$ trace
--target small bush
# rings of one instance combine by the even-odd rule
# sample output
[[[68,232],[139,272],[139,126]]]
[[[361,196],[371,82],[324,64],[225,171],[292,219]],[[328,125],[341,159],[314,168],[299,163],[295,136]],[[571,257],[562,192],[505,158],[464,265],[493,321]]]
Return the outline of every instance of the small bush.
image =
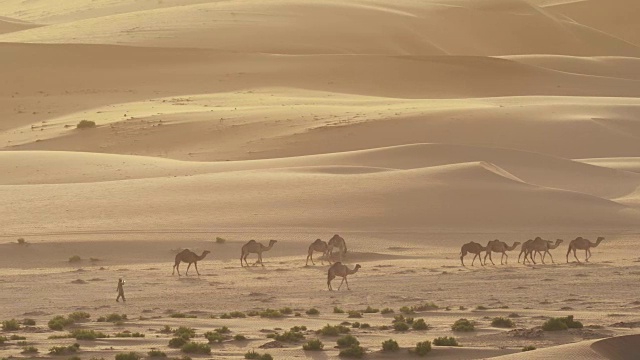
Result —
[[[290,331],[298,332],[307,331],[307,327],[305,326],[295,326],[290,328]]]
[[[34,354],[39,352],[40,351],[36,348],[32,346],[28,346],[30,347],[24,347],[21,353],[24,354]]]
[[[373,307],[369,306],[365,309],[361,311],[364,313],[378,313],[380,310],[376,308],[371,308]]]
[[[173,334],[175,337],[179,337],[187,340],[192,338],[196,336],[195,329],[182,326],[175,330],[174,330]]]
[[[127,353],[122,353],[118,354],[115,356],[115,360],[138,360],[142,359],[142,356],[139,354],[135,352],[131,352]]]
[[[18,238],[17,241],[18,244],[21,245],[25,245],[26,243],[25,239],[23,238]]]
[[[28,345],[28,342],[23,340],[24,341],[19,341],[15,344],[18,346],[23,346],[23,347]]]
[[[234,336],[234,340],[237,341],[243,341],[248,339],[243,335],[239,334],[238,334],[237,334]]]
[[[226,336],[220,333],[216,332],[207,332],[203,335],[211,344],[214,343],[220,343],[226,340]]]
[[[433,340],[433,345],[438,346],[459,346],[459,343],[458,343],[456,338],[452,337],[439,337]]]
[[[563,318],[569,329],[570,328],[583,328],[583,324],[581,322],[577,321],[574,320],[574,316],[572,315],[570,315],[564,318]]]
[[[214,331],[221,334],[226,334],[231,332],[231,331],[227,326],[223,326],[223,327],[215,329]]]
[[[101,332],[97,332],[94,330],[82,330],[78,329],[71,332],[71,337],[75,338],[77,340],[94,340],[100,338],[106,338],[109,337],[105,334]]]
[[[289,307],[284,307],[279,310],[280,312],[281,313],[285,315],[289,315],[293,313],[293,309],[292,309]]]
[[[9,320],[7,320],[2,322],[2,327],[3,331],[16,331],[20,329],[20,324],[17,320],[13,319]]]
[[[365,349],[360,346],[357,345],[341,350],[339,354],[340,357],[355,358],[360,358],[364,356],[365,354]]]
[[[22,323],[23,325],[28,326],[34,326],[36,325],[36,321],[33,319],[24,319]]]
[[[418,356],[424,356],[432,350],[430,341],[423,341],[425,342],[420,342],[416,344],[414,351]]]
[[[398,344],[395,340],[391,339],[387,340],[382,342],[382,351],[387,352],[392,352],[397,351],[400,349]]]
[[[439,306],[432,302],[426,302],[428,303],[423,303],[419,305],[413,306],[412,309],[414,311],[427,311],[439,309]]]
[[[309,341],[303,345],[303,350],[308,351],[319,351],[323,350],[324,344],[318,339],[314,339]]]
[[[343,313],[346,312],[342,309],[338,307],[334,307],[333,312],[334,313]]]
[[[172,338],[169,342],[168,346],[172,348],[180,348],[186,344],[189,341],[181,337],[175,337],[177,338]]]
[[[307,316],[308,315],[318,315],[320,314],[319,310],[316,309],[316,308],[312,308],[306,311]]]
[[[415,314],[415,312],[412,308],[405,306],[404,306],[399,309],[399,311],[403,314]]]
[[[304,339],[304,335],[299,332],[287,331],[282,334],[277,334],[274,339],[283,342],[296,342]]]
[[[520,316],[519,314],[515,313],[511,313],[507,316],[510,318],[519,318]]]
[[[17,335],[15,334],[14,334],[10,336],[10,340],[26,340],[26,337]]]
[[[163,352],[159,350],[154,349],[154,350],[149,351],[147,355],[152,358],[156,357],[160,357],[165,358],[167,357],[166,353]]]
[[[283,317],[283,313],[281,311],[272,309],[267,309],[261,312],[260,311],[260,316],[264,318],[278,318]]]
[[[68,315],[68,319],[72,320],[74,322],[80,322],[88,320],[91,317],[89,313],[80,311],[76,312],[74,312]]]
[[[362,313],[360,311],[356,310],[349,310],[348,313],[348,318],[362,318]]]
[[[106,316],[99,317],[97,320],[99,322],[104,322],[121,323],[125,320],[127,320],[127,315],[125,314],[118,314],[114,313]]]
[[[355,322],[351,324],[351,327],[354,328],[360,328],[361,324],[359,322]]]
[[[583,324],[578,321],[574,321],[573,315],[566,316],[568,317],[552,318],[545,322],[542,327],[544,331],[553,331],[566,330],[569,328],[582,328]]]
[[[220,315],[220,319],[230,319],[232,318],[230,314],[226,313],[224,313]]]
[[[362,323],[360,327],[360,328],[364,329],[367,328],[371,328],[371,325],[367,323]]]
[[[49,354],[54,355],[64,355],[66,354],[75,353],[79,350],[80,346],[79,344],[75,343],[75,344],[68,346],[55,346],[51,348],[50,347]]]
[[[238,311],[234,311],[229,314],[231,318],[246,318],[246,314],[242,312]]]
[[[415,330],[428,330],[431,328],[430,325],[426,324],[424,320],[425,319],[416,319],[412,324],[412,328]]]
[[[85,129],[94,128],[96,127],[96,123],[94,121],[86,120],[81,120],[76,126],[77,129]],[[119,360],[127,360],[125,359],[116,359]]]
[[[2,336],[0,336],[0,345],[5,343],[8,339],[6,337]]]
[[[221,237],[216,237],[216,243],[220,244],[224,244],[226,241],[227,240]]]
[[[350,332],[349,328],[346,327],[341,325],[332,326],[328,324],[321,329],[316,332],[318,333],[325,336],[338,336],[341,334],[345,334]]]
[[[48,327],[53,330],[61,331],[62,330],[67,326],[71,325],[75,322],[73,320],[66,318],[63,316],[59,315],[57,316],[56,316],[48,322]]]
[[[159,331],[161,332],[159,333],[171,334],[175,331],[168,325],[165,325],[163,329]]]
[[[261,313],[255,310],[250,310],[246,312],[246,315],[250,317],[259,316],[260,314]]]
[[[389,314],[394,313],[394,310],[390,308],[385,308],[381,310],[381,314]]]
[[[402,332],[407,331],[409,330],[409,326],[407,323],[403,322],[397,322],[393,324],[394,330],[397,331]]]
[[[531,346],[526,346],[522,348],[522,352],[524,352],[536,350],[536,348],[537,347],[529,345]]]
[[[338,347],[343,348],[348,347],[357,346],[361,343],[357,340],[357,338],[351,335],[347,335],[338,339],[337,342]]]
[[[476,310],[480,311],[484,311],[489,309],[488,308],[484,306],[480,305],[479,304],[476,308]]]
[[[74,263],[81,262],[82,260],[80,256],[76,255],[75,255],[71,257],[70,257],[68,261],[70,263]]]
[[[187,353],[206,354],[210,354],[211,352],[210,346],[207,344],[203,343],[189,342],[182,346],[181,351]]]
[[[244,354],[245,359],[249,359],[266,360],[273,360],[272,356],[270,354],[266,353],[265,353],[261,355],[258,353],[252,350]]]
[[[115,333],[114,337],[119,338],[144,338],[145,336],[145,334],[137,332],[132,333],[128,331],[124,331],[126,332]]]
[[[458,332],[467,332],[474,331],[475,329],[474,323],[464,318],[456,321],[451,327],[453,331]]]
[[[491,326],[495,327],[504,328],[511,328],[515,327],[515,324],[511,319],[502,317],[497,317],[492,320]]]

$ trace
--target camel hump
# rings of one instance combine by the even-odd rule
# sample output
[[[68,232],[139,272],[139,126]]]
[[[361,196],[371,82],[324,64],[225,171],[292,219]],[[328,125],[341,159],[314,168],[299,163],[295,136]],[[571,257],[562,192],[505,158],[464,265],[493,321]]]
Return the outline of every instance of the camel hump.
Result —
[[[247,244],[256,243],[256,240],[252,239],[253,240],[249,240]]]

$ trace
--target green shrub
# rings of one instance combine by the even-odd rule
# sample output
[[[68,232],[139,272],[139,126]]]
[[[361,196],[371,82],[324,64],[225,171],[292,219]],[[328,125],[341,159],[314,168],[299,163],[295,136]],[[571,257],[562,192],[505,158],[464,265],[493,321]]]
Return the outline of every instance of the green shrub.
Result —
[[[452,337],[439,337],[433,340],[433,345],[438,346],[459,346],[459,343],[458,343],[456,338]]]
[[[360,311],[356,310],[349,310],[348,313],[348,318],[362,318],[362,313]]]
[[[171,334],[175,331],[168,325],[165,325],[163,329],[159,331],[161,332],[159,333]]]
[[[529,345],[531,346],[526,346],[522,348],[522,352],[524,352],[536,350],[536,348],[537,347]]]
[[[407,331],[409,330],[409,326],[407,323],[403,322],[395,322],[393,325],[395,331],[399,331],[402,332]]]
[[[371,325],[367,323],[362,323],[360,327],[360,328],[364,329],[367,328],[371,328]]]
[[[167,357],[166,353],[163,352],[159,350],[154,349],[148,352],[148,357],[160,357],[165,358]]]
[[[307,316],[308,315],[318,315],[320,314],[319,310],[316,309],[316,308],[312,308],[306,311]]]
[[[26,243],[25,239],[23,238],[18,238],[17,241],[18,244],[21,245],[25,245]]]
[[[10,340],[26,340],[26,337],[17,335],[15,334],[14,334],[10,336]]]
[[[227,339],[228,338],[224,335],[220,333],[216,332],[205,332],[204,336],[209,342],[210,343],[220,343]]]
[[[97,332],[94,330],[84,330],[78,329],[71,332],[71,337],[75,338],[77,340],[94,340],[100,338],[106,338],[109,337],[105,334],[101,332]]]
[[[351,327],[354,328],[360,328],[361,324],[359,322],[355,322],[351,324]]]
[[[294,310],[289,307],[285,307],[279,310],[281,314],[288,315],[292,314]]]
[[[394,316],[394,321],[393,319],[392,323],[403,322],[408,324],[412,324],[414,320],[414,318],[410,318],[410,317],[405,318],[404,315],[398,315]]]
[[[192,338],[196,336],[195,329],[182,326],[175,330],[174,329],[173,335],[176,337],[180,337],[187,340]]]
[[[260,312],[260,316],[264,318],[278,318],[283,317],[283,313],[281,311],[272,309],[265,309],[264,311]]]
[[[0,336],[0,345],[5,343],[8,339],[6,337],[2,336]]]
[[[97,322],[105,322],[120,323],[127,319],[127,315],[125,314],[118,314],[114,313],[106,316],[102,316],[97,319]]]
[[[545,322],[542,327],[544,331],[553,331],[566,330],[569,328],[582,328],[583,324],[578,321],[574,321],[573,315],[566,316],[568,317],[552,318]]]
[[[268,360],[273,360],[272,356],[270,354],[266,353],[261,355],[252,350],[244,354],[245,359],[249,359]]]
[[[426,324],[424,320],[425,319],[416,319],[412,324],[412,328],[415,330],[428,330],[431,328],[430,325]]]
[[[74,263],[81,262],[82,260],[80,256],[76,255],[75,255],[71,257],[70,257],[68,261],[70,263]]]
[[[356,337],[355,337],[351,335],[347,335],[338,339],[337,342],[338,347],[342,348],[356,346],[360,344]]]
[[[74,312],[68,315],[68,319],[69,319],[75,322],[80,322],[88,320],[91,317],[89,313],[80,311],[76,312]]]
[[[216,243],[220,244],[224,244],[226,241],[227,240],[221,237],[216,237]]]
[[[182,346],[181,351],[187,353],[206,354],[210,354],[211,350],[209,345],[204,343],[189,342]]]
[[[474,323],[468,320],[463,318],[456,321],[451,327],[453,331],[460,332],[467,332],[474,331],[475,329]]]
[[[390,308],[385,308],[381,310],[381,314],[389,314],[394,313],[394,310]]]
[[[305,326],[295,326],[290,328],[290,331],[298,332],[307,331],[307,327]]]
[[[243,335],[239,334],[238,334],[237,333],[234,337],[234,340],[239,341],[243,341],[248,339]]]
[[[28,342],[23,340],[24,341],[19,341],[15,344],[18,346],[23,346],[23,347],[28,345]]]
[[[124,332],[116,333],[114,336],[114,337],[119,338],[144,338],[145,336],[145,334],[137,332],[131,333],[133,332],[125,331]]]
[[[404,306],[400,308],[399,311],[404,314],[415,314],[415,312],[412,308],[405,306]]]
[[[230,314],[226,313],[224,313],[220,315],[220,319],[230,319],[232,318]]]
[[[369,306],[365,309],[361,311],[364,313],[378,313],[380,310],[376,308],[371,308],[373,307]]]
[[[507,316],[510,318],[519,318],[520,316],[519,314],[515,313],[511,313]]]
[[[172,348],[180,348],[186,344],[189,341],[181,337],[175,337],[177,338],[172,338],[169,342],[168,346]]]
[[[432,302],[427,302],[412,307],[412,310],[415,311],[427,311],[439,309],[439,306]]]
[[[223,326],[223,327],[215,329],[214,331],[221,334],[226,334],[231,332],[231,331],[227,326]]]
[[[314,339],[309,341],[303,345],[303,350],[308,351],[320,351],[323,349],[324,345],[319,339]]]
[[[338,307],[334,307],[333,312],[334,313],[343,313],[346,312],[342,309]]]
[[[423,342],[418,342],[415,347],[414,352],[419,356],[424,356],[431,351],[431,345],[430,341],[425,341]]]
[[[94,128],[96,127],[96,123],[94,121],[86,120],[81,120],[76,126],[77,129],[85,129]],[[119,360],[127,360],[125,359],[116,359]]]
[[[242,312],[238,311],[234,311],[229,314],[231,318],[246,318],[246,314]]]
[[[282,334],[277,334],[274,339],[283,342],[296,342],[304,339],[305,338],[303,334],[299,332],[287,331]]]
[[[30,347],[24,347],[21,353],[24,354],[34,354],[39,352],[40,351],[36,348],[32,346],[28,346]]]
[[[382,342],[382,351],[387,352],[392,352],[397,351],[400,349],[398,344],[395,340],[391,339],[387,340]]]
[[[115,356],[115,360],[138,360],[142,359],[142,356],[139,354],[135,352],[131,352],[127,353],[122,353],[118,354]]]
[[[574,316],[572,315],[568,315],[570,316],[565,317],[565,322],[569,328],[583,328],[583,324],[581,322],[577,321],[574,320]]]
[[[34,326],[36,325],[36,321],[33,319],[24,319],[22,323],[23,325],[30,326]]]
[[[2,327],[3,331],[16,331],[20,329],[20,324],[17,320],[13,319],[9,320],[7,320],[2,322]]]
[[[66,354],[75,353],[79,350],[80,346],[79,344],[75,343],[75,344],[68,346],[55,346],[51,348],[50,347],[49,354],[54,355],[64,355]]]
[[[75,322],[74,321],[63,316],[59,315],[58,315],[51,319],[48,323],[48,327],[53,330],[61,331],[62,330],[67,326],[71,325]]]
[[[481,311],[488,310],[488,308],[484,306],[480,305],[479,304],[476,308],[476,310]]]
[[[246,312],[246,315],[250,317],[259,316],[260,314],[260,312],[255,310],[250,310]]]
[[[338,325],[332,326],[328,324],[321,329],[316,332],[318,333],[325,336],[338,336],[341,334],[345,334],[350,332],[349,328],[345,327],[346,326]]]
[[[365,350],[362,346],[355,345],[354,346],[341,350],[339,354],[340,357],[353,358],[360,358],[364,356],[365,354]]]
[[[492,320],[491,326],[495,327],[504,328],[511,328],[515,327],[515,324],[511,319],[502,317],[497,317]]]

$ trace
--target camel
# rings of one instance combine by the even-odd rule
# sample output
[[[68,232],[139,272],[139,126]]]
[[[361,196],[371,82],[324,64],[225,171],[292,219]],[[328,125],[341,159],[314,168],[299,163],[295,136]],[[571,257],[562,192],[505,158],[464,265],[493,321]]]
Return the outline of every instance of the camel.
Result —
[[[339,291],[342,283],[346,282],[348,291],[350,289],[348,283],[347,276],[355,273],[361,268],[361,264],[356,264],[353,270],[348,269],[348,267],[340,262],[336,262],[329,268],[328,273],[327,283],[329,291],[333,291],[331,286],[331,282],[334,278],[338,276],[343,278],[341,283],[338,288]]]
[[[514,250],[517,246],[521,244],[520,242],[515,242],[510,248],[506,243],[496,239],[497,240],[489,241],[484,259],[486,265],[486,261],[487,255],[494,266],[492,259],[491,253],[493,252],[502,253],[501,258],[501,265],[503,265],[503,258],[506,257],[505,262],[506,265],[508,262],[508,256],[505,251],[510,251]]]
[[[204,259],[211,251],[206,250],[199,256],[193,252],[188,249],[185,249],[177,254],[175,257],[175,263],[173,267],[173,271],[172,275],[174,276],[176,269],[180,277],[179,266],[181,262],[189,263],[185,275],[189,276],[188,275],[188,271],[191,265],[195,263],[195,268],[198,276],[200,276],[197,265],[197,262]]]
[[[475,255],[472,262],[472,266],[474,266],[475,259],[479,257],[481,265],[484,266],[482,262],[481,252],[483,251],[487,251],[487,248],[478,243],[472,241],[463,245],[461,249],[460,258],[463,266],[465,266],[463,259],[467,254],[467,253],[471,253],[475,254]]]
[[[337,246],[340,250],[339,257],[340,257],[340,261],[342,261],[343,257],[347,252],[347,248],[345,240],[340,236],[336,234],[329,240],[328,245],[328,253],[329,257],[333,255],[333,248]]]
[[[568,250],[566,256],[566,260],[568,264],[568,257],[571,251],[573,251],[574,257],[580,264],[580,260],[576,257],[576,250],[585,250],[585,262],[588,262],[590,257],[591,257],[591,253],[590,248],[598,246],[604,239],[604,237],[598,237],[595,243],[593,243],[589,240],[581,237],[578,237],[570,242]]]
[[[241,257],[240,259],[241,263],[241,267],[243,267],[243,259],[247,266],[249,266],[246,260],[247,256],[251,253],[258,253],[258,259],[254,265],[260,264],[264,267],[262,259],[262,253],[265,251],[269,251],[277,241],[275,240],[270,240],[269,245],[265,247],[263,244],[259,243],[254,240],[250,240],[249,242],[244,245],[241,250]]]
[[[328,250],[328,244],[320,239],[317,239],[309,246],[308,251],[308,255],[307,257],[305,266],[308,266],[308,262],[310,258],[314,266],[315,264],[312,257],[314,251],[321,252],[323,253],[323,257],[319,258],[321,259],[321,263],[323,264],[324,258],[327,254]]]
[[[545,264],[544,260],[547,254],[549,254],[552,260],[552,263],[555,263],[553,258],[549,250],[557,248],[563,241],[562,239],[557,239],[555,243],[543,239],[537,236],[530,245],[529,255],[533,263],[536,264],[535,259],[535,253],[541,254],[541,260],[542,264]]]
[[[521,247],[521,251],[518,258],[518,263],[520,263],[520,259],[523,254],[525,255],[523,262],[524,265],[525,263],[528,255],[531,250],[531,244],[533,241],[533,239],[529,239],[523,243]]]

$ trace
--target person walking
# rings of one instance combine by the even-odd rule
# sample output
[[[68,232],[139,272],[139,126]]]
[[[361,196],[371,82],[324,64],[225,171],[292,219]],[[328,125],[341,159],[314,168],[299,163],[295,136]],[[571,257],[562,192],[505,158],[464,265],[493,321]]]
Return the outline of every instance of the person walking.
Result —
[[[127,302],[126,301],[124,293],[124,288],[123,288],[125,281],[121,278],[120,278],[118,283],[117,288],[118,295],[116,299],[117,302],[119,302],[119,299],[122,298],[123,302]]]

